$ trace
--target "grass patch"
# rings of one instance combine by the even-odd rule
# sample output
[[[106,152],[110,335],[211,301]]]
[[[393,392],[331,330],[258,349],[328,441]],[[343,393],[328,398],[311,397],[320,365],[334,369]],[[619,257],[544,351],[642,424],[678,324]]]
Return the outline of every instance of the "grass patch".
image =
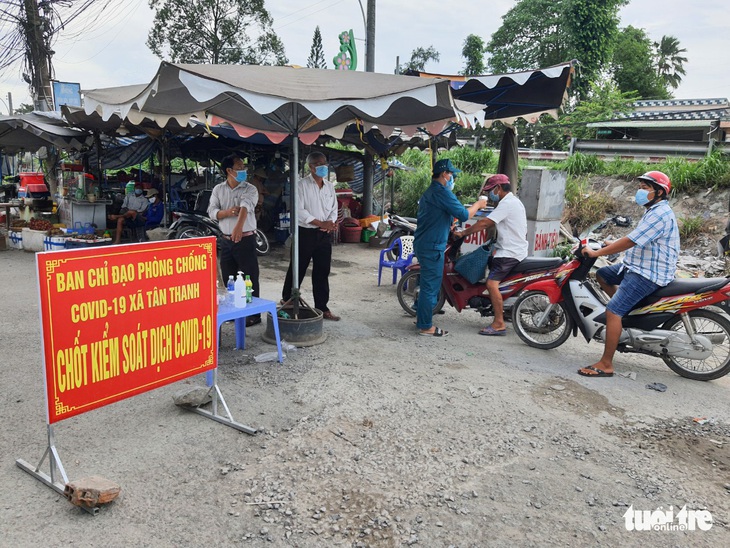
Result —
[[[706,231],[706,222],[703,216],[699,215],[698,216],[680,217],[678,220],[680,240],[683,244],[692,242],[698,238],[702,234]]]
[[[612,197],[604,192],[591,192],[587,178],[570,178],[566,184],[566,206],[563,220],[570,225],[574,231],[580,233],[592,225],[604,220],[610,213],[614,212],[616,206],[615,201]]]

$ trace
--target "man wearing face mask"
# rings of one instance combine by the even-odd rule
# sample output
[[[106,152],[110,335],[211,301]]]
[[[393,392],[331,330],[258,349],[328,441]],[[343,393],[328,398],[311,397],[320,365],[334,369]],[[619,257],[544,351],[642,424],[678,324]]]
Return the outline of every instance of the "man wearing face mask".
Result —
[[[299,254],[298,274],[300,288],[310,262],[313,262],[312,281],[315,308],[323,311],[323,318],[332,321],[339,321],[340,317],[335,315],[328,307],[329,297],[329,279],[332,249],[330,233],[335,230],[338,210],[334,185],[326,180],[329,172],[327,158],[322,152],[312,152],[305,159],[311,173],[298,181],[297,212],[298,220]],[[290,299],[293,283],[292,266],[290,262],[282,292],[283,301]]]
[[[233,274],[234,279],[239,271],[249,276],[253,284],[253,296],[259,297],[259,268],[256,251],[255,233],[256,227],[255,209],[258,202],[258,192],[255,186],[247,182],[247,166],[238,155],[231,155],[224,158],[221,163],[221,170],[227,179],[213,188],[207,211],[210,218],[218,221],[221,230],[225,236],[219,243],[221,273],[225,281]],[[246,325],[249,326],[261,323],[260,315],[246,317]]]
[[[133,192],[126,194],[119,215],[109,215],[108,219],[116,222],[115,239],[114,244],[121,244],[122,231],[125,223],[135,231],[144,226],[146,221],[145,214],[149,205],[149,201],[143,195],[143,189],[140,187],[135,187]]]
[[[522,202],[512,193],[509,178],[502,173],[488,177],[482,189],[488,193],[489,200],[497,205],[488,217],[483,218],[463,231],[454,233],[459,237],[483,230],[489,230],[497,226],[497,237],[494,254],[490,261],[489,273],[487,277],[487,288],[494,313],[493,323],[479,331],[480,335],[493,336],[506,336],[503,301],[499,288],[501,282],[519,262],[526,258],[528,253],[526,212]]]
[[[635,202],[646,210],[636,228],[625,237],[621,238],[598,250],[583,248],[583,254],[593,258],[627,251],[621,263],[600,268],[597,273],[597,279],[602,289],[611,297],[606,308],[606,330],[604,352],[598,363],[577,370],[579,375],[591,377],[612,377],[614,373],[612,360],[618,345],[622,329],[622,318],[643,298],[674,280],[680,245],[678,226],[675,216],[667,201],[672,186],[668,176],[658,171],[650,171],[639,177],[639,187],[635,196]]]
[[[164,214],[164,204],[159,199],[159,192],[155,189],[150,189],[145,192],[146,197],[149,201],[149,205],[146,214],[145,230],[149,230],[158,227],[162,221]]]
[[[417,326],[419,335],[441,337],[447,336],[448,332],[432,324],[433,310],[437,301],[443,276],[444,254],[450,229],[454,218],[465,221],[488,204],[483,198],[468,208],[462,205],[453,193],[455,175],[462,172],[452,164],[451,159],[442,159],[434,164],[431,183],[419,200],[414,246],[414,252],[420,265],[419,296],[417,306]]]

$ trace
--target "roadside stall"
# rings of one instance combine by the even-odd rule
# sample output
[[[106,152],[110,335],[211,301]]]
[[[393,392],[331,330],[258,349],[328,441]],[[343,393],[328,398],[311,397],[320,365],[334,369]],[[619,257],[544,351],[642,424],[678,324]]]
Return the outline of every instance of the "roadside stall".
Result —
[[[99,185],[92,175],[83,171],[83,166],[74,164],[62,166],[57,199],[59,221],[67,227],[81,234],[92,233],[95,228],[106,229],[107,205],[112,204],[111,200],[101,198]]]

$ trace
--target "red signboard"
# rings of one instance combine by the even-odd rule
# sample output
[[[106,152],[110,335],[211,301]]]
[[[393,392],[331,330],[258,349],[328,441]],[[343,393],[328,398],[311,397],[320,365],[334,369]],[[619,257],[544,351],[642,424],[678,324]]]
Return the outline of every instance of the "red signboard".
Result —
[[[217,343],[216,245],[214,237],[37,253],[37,260],[48,420],[50,424],[214,368]]]

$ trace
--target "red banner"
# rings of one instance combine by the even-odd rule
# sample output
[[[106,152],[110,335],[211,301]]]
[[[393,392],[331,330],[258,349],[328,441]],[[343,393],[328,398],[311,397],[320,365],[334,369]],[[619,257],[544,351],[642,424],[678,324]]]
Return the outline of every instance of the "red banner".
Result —
[[[214,237],[37,253],[37,261],[48,420],[50,424],[214,368],[217,343],[216,245]]]

